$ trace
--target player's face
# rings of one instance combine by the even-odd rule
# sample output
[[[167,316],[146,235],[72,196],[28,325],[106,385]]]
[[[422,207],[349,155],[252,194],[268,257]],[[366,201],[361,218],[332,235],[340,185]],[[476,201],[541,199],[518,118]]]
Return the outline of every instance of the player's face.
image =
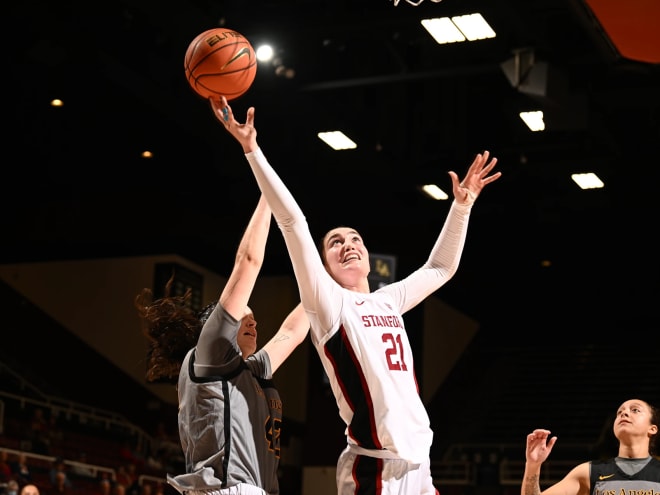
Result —
[[[246,308],[246,313],[241,321],[241,325],[238,331],[237,340],[238,345],[241,350],[244,359],[256,352],[257,344],[257,328],[256,330],[257,323],[250,308]]]
[[[617,411],[613,427],[614,435],[621,441],[627,440],[636,437],[648,438],[648,435],[653,435],[657,434],[658,426],[651,423],[652,419],[652,411],[648,404],[641,400],[634,399],[624,402]]]
[[[342,286],[348,288],[358,286],[363,279],[368,276],[370,270],[369,255],[362,238],[357,231],[348,227],[339,227],[328,232],[324,238],[323,247],[323,252],[327,270],[333,278]]]

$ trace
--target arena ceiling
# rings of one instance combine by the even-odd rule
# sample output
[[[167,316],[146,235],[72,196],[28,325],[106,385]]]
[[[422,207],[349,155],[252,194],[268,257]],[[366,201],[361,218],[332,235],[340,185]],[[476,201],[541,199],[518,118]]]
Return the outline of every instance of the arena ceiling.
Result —
[[[654,308],[660,292],[656,246],[658,168],[656,151],[660,138],[660,38],[652,21],[660,17],[657,5],[650,1],[562,0],[425,0],[416,5],[406,1],[212,0],[61,2],[30,0],[9,5],[5,19],[14,34],[9,51],[4,173],[2,263],[177,253],[223,275],[230,269],[236,246],[259,193],[238,145],[216,123],[206,103],[192,92],[184,78],[183,59],[188,43],[201,31],[218,26],[236,29],[256,44],[267,41],[276,47],[278,64],[260,64],[253,87],[232,105],[241,119],[248,106],[255,106],[260,145],[300,203],[316,236],[336,224],[348,224],[361,230],[372,252],[396,256],[398,277],[424,262],[450,205],[425,198],[416,187],[432,181],[450,190],[447,169],[463,173],[475,153],[488,148],[498,158],[503,177],[483,192],[474,210],[459,274],[437,295],[476,320],[500,329],[600,325],[616,328],[658,327]],[[458,15],[480,11],[497,33],[496,39],[438,46],[419,24],[422,17]],[[264,274],[291,274],[291,267],[278,229],[273,228]],[[333,153],[315,134],[340,125],[358,144],[358,150]],[[546,132],[532,134],[516,115],[531,106],[541,106],[548,115]],[[606,183],[604,189],[581,191],[571,179],[571,173],[593,171]],[[506,69],[523,56],[523,80],[516,87]],[[48,106],[54,96],[65,101],[61,109]],[[139,157],[144,148],[155,153],[149,161]]]

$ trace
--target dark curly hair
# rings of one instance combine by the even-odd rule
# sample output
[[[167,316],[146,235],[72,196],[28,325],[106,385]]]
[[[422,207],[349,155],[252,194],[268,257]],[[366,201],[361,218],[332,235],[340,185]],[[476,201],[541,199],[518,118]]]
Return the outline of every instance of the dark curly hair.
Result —
[[[145,288],[135,297],[135,304],[142,326],[142,332],[148,341],[146,376],[147,381],[154,383],[176,383],[183,360],[187,352],[196,345],[199,336],[204,322],[215,304],[209,305],[198,313],[191,308],[190,301],[193,292],[189,287],[182,296],[170,296],[174,279],[173,275],[165,285],[164,297],[154,300],[152,289]]]

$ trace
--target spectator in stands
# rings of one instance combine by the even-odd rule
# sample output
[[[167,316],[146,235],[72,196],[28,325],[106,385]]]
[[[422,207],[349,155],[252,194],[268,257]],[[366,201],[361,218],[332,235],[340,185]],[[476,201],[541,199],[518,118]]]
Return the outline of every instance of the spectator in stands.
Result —
[[[556,436],[550,436],[551,431],[546,429],[536,429],[526,437],[526,461],[520,495],[568,495],[627,494],[660,494],[660,460],[654,457],[660,422],[660,413],[658,408],[641,399],[631,399],[626,401],[618,408],[613,424],[613,433],[619,443],[618,456],[609,459],[584,462],[573,468],[564,478],[544,490],[540,489],[541,467],[548,457],[557,440]]]
[[[32,452],[44,455],[49,455],[51,446],[50,435],[50,422],[46,417],[44,410],[41,408],[35,408],[33,411],[28,434],[28,439],[30,443],[30,448]]]
[[[24,485],[21,489],[19,493],[19,495],[40,495],[40,492],[38,487],[34,484],[29,483],[29,484]]]
[[[182,461],[182,455],[181,444],[171,435],[167,431],[164,421],[158,421],[150,447],[149,455],[147,456],[146,465],[152,469],[160,471],[164,469],[169,470],[173,470],[176,459]]]
[[[48,491],[48,495],[56,494],[57,495],[69,495],[74,493],[72,486],[69,479],[64,471],[57,471],[55,474],[54,481],[51,488]]]
[[[72,488],[72,483],[68,476],[67,471],[67,466],[62,457],[56,457],[53,462],[49,474],[50,483],[54,486],[61,482],[68,488]]]
[[[95,478],[95,474],[93,469],[89,466],[86,454],[85,452],[80,452],[75,464],[71,464],[70,473],[84,479],[90,479]]]
[[[10,479],[6,484],[3,491],[2,490],[3,495],[18,495],[19,489],[19,485],[17,481],[13,479]]]
[[[111,495],[112,491],[112,482],[106,477],[102,477],[99,481],[98,490],[98,494],[101,495]]]
[[[119,450],[119,456],[124,462],[126,464],[132,463],[133,464],[140,468],[143,468],[145,463],[144,458],[137,448],[132,445],[136,442],[128,438],[123,440],[122,444]]]
[[[129,477],[124,464],[117,466],[115,478],[115,482],[126,486],[132,483],[132,481]]]
[[[117,468],[116,475],[116,482],[124,486],[127,494],[134,494],[135,492],[139,492],[138,479],[137,469],[135,464],[131,462],[123,465],[121,465]]]
[[[0,450],[0,483],[5,484],[12,479],[13,479],[13,475],[12,468],[9,461],[9,455],[8,451],[4,450]]]
[[[18,481],[20,485],[24,485],[32,482],[33,479],[31,470],[27,460],[27,455],[23,452],[18,453],[15,462],[10,463],[13,477]]]

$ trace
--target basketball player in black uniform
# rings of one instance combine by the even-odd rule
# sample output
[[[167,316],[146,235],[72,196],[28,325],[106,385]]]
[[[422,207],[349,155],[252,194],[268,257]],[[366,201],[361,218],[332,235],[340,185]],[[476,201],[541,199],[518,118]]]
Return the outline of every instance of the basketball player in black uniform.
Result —
[[[613,431],[619,443],[619,451],[616,458],[581,463],[571,470],[563,479],[542,491],[540,486],[541,465],[548,457],[557,439],[556,435],[550,438],[550,431],[545,429],[536,429],[527,436],[525,471],[521,488],[521,495],[591,495],[660,494],[660,460],[654,456],[660,420],[658,409],[647,402],[639,399],[631,399],[624,402],[617,411],[613,426]]]

